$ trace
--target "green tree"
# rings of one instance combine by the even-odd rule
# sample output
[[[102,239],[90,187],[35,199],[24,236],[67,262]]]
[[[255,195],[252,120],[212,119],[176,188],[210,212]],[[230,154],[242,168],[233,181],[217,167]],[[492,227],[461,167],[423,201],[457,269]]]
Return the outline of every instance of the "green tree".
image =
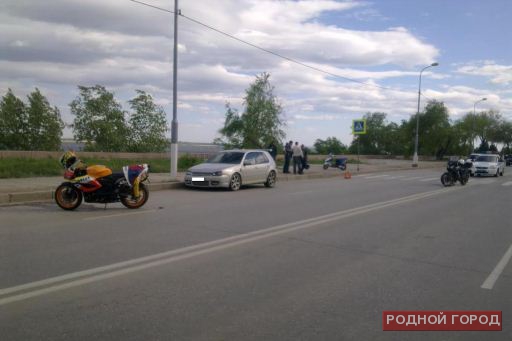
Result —
[[[339,140],[335,137],[329,137],[325,140],[319,139],[317,139],[314,144],[314,147],[317,153],[326,155],[327,154],[331,153],[336,154],[342,154],[347,153],[348,150],[346,145],[345,145]]]
[[[426,155],[435,156],[440,159],[447,154],[455,141],[453,134],[451,123],[450,123],[448,110],[443,102],[435,101],[429,101],[423,112],[419,115],[419,132],[418,155]],[[405,135],[410,137],[412,141],[415,135],[416,123],[416,115],[414,115],[404,127],[406,130]],[[415,145],[411,144],[412,148]]]
[[[274,94],[274,89],[269,80],[270,76],[267,72],[256,77],[255,82],[251,84],[247,90],[244,99],[244,110],[241,115],[236,109],[231,108],[230,103],[226,104],[226,111],[224,127],[219,131],[222,137],[221,139],[216,139],[216,143],[223,142],[226,146],[242,148],[264,148],[273,142],[277,145],[281,144],[285,134],[282,128],[284,124],[282,117],[282,108]]]
[[[151,95],[141,90],[136,90],[137,96],[129,101],[131,108],[133,111],[130,116],[129,123],[130,138],[129,139],[129,150],[133,152],[164,152],[168,146],[168,142],[165,135],[167,128],[166,116],[162,107],[155,104]]]
[[[2,98],[0,102],[0,149],[7,150],[29,150],[29,144],[27,138],[27,132],[28,116],[26,107],[22,100],[21,100],[15,96],[10,88]]]
[[[96,151],[105,151],[112,152],[127,151],[128,142],[128,129],[125,119],[125,114],[120,104],[116,101],[112,92],[107,91],[105,87],[98,85],[91,87],[79,86],[79,95],[70,104],[71,113],[75,116],[73,127],[74,137],[76,141],[85,141],[85,150]]]
[[[28,95],[29,106],[27,110],[28,114],[28,132],[27,137],[30,150],[59,150],[61,147],[61,140],[64,124],[61,118],[60,112],[57,107],[52,107],[45,96],[41,94],[40,90],[36,88],[35,91]]]
[[[476,115],[474,124],[476,136],[480,139],[482,145],[488,144],[492,144],[495,142],[500,142],[499,129],[500,125],[503,123],[503,119],[501,115],[495,111],[491,110],[482,112]]]

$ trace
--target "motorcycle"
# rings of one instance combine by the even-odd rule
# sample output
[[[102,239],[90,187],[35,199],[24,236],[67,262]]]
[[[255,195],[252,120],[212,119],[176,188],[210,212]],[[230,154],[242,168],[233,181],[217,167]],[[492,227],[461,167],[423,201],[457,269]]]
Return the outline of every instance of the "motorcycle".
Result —
[[[114,173],[108,167],[100,165],[96,165],[88,167],[75,158],[66,162],[61,159],[61,163],[64,163],[66,170],[63,177],[67,180],[57,187],[54,194],[55,200],[58,206],[65,210],[73,210],[80,206],[83,200],[89,203],[102,203],[106,205],[108,203],[120,202],[126,207],[130,209],[136,209],[142,207],[147,201],[149,196],[149,192],[144,182],[148,180],[149,166],[146,164],[123,166],[123,173]],[[77,163],[81,163],[81,167],[71,167]]]
[[[334,168],[338,168],[342,170],[346,170],[347,166],[346,167],[347,162],[347,158],[344,157],[336,158],[332,153],[324,160],[323,169],[326,170],[331,167]]]
[[[467,161],[462,160],[455,161],[448,161],[447,172],[443,173],[441,177],[441,182],[445,187],[449,186],[453,186],[458,180],[461,185],[465,185],[469,180],[470,174],[470,170],[472,166],[472,162],[468,160]]]

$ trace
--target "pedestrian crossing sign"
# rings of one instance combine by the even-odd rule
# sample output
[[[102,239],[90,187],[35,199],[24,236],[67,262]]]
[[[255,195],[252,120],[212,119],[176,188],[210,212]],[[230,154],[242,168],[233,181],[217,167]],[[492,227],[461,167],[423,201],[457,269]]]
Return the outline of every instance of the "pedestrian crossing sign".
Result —
[[[356,135],[366,134],[366,120],[364,119],[360,119],[356,120],[353,120],[352,131],[353,134]]]

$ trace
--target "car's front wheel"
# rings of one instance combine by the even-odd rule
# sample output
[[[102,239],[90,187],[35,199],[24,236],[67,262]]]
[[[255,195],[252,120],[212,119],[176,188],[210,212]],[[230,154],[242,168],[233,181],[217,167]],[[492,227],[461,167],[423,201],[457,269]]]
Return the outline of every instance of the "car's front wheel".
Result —
[[[272,171],[268,174],[266,182],[264,183],[265,187],[270,188],[274,187],[276,183],[277,178],[276,175],[275,171]]]
[[[236,173],[232,175],[229,185],[229,189],[232,191],[236,191],[240,189],[242,180],[240,174]]]

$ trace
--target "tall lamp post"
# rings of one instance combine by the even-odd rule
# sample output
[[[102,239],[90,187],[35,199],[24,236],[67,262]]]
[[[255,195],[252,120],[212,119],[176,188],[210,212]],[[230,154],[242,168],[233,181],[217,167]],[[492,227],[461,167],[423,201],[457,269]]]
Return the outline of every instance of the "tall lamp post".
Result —
[[[173,179],[177,177],[178,151],[178,132],[177,109],[177,75],[178,41],[177,43],[178,35],[178,17],[179,13],[178,4],[178,0],[175,0],[174,3],[175,7],[174,14],[174,24],[173,59],[173,117],[171,125],[171,154],[170,175]]]
[[[418,150],[419,128],[419,115],[420,109],[421,87],[421,77],[424,70],[431,67],[437,66],[440,65],[436,62],[435,62],[430,65],[425,67],[420,71],[419,80],[418,98],[417,109],[416,129],[415,140],[415,148],[414,152],[413,159],[412,167],[417,167],[418,165]]]
[[[480,102],[488,100],[485,97],[475,102],[474,103],[473,118],[473,122],[472,133],[473,131],[472,138],[473,136],[472,143],[473,148],[472,153],[474,150],[474,141],[476,137],[476,104]]]

